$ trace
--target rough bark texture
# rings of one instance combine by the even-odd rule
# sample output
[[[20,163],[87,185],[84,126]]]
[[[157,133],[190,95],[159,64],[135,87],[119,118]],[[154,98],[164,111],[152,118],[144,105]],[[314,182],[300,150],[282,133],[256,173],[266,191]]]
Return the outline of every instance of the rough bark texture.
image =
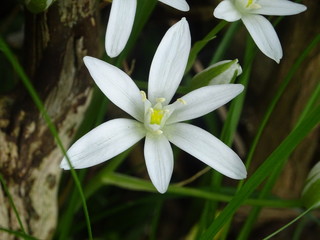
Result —
[[[81,120],[90,98],[92,82],[82,60],[85,55],[94,56],[98,54],[98,41],[95,0],[59,0],[46,12],[35,15],[26,12],[25,39],[25,51],[26,69],[49,114],[56,126],[63,142],[66,146],[70,143]],[[0,96],[0,170],[6,181],[10,192],[14,200],[27,232],[40,239],[50,239],[55,229],[57,218],[57,192],[60,174],[59,165],[62,155],[44,121],[24,87],[21,83],[10,95]],[[0,226],[15,230],[20,229],[17,219],[1,186],[0,187]],[[11,239],[14,238],[0,231],[0,239]]]

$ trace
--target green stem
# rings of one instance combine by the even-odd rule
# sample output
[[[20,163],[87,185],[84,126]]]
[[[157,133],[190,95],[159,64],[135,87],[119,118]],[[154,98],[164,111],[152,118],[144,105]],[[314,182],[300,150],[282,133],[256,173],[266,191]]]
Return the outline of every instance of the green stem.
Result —
[[[189,71],[193,65],[197,57],[199,52],[205,47],[207,43],[213,39],[217,33],[221,31],[227,24],[227,22],[225,21],[220,21],[218,25],[213,28],[202,40],[198,41],[192,46],[189,56],[188,62],[186,68],[185,73],[189,72]]]
[[[1,173],[0,174],[0,181],[3,187],[4,191],[5,192],[9,199],[10,204],[13,209],[19,223],[20,227],[24,234],[26,234],[26,231],[25,230],[22,222],[18,211],[16,207],[12,197],[8,189],[5,181]]]
[[[101,180],[104,185],[112,185],[135,191],[157,192],[156,190],[150,182],[145,180],[117,173],[110,173],[104,176]],[[169,186],[167,192],[169,193],[182,196],[186,196],[200,198],[215,201],[225,202],[229,202],[232,200],[233,196],[220,193],[187,187],[183,187],[173,184]],[[271,199],[259,199],[249,198],[244,203],[245,205],[260,206],[265,206],[277,208],[284,208],[301,207],[301,203],[300,200],[293,200]]]
[[[267,240],[270,239],[288,227],[297,221],[308,213],[314,208],[312,207],[308,209],[302,213],[294,219],[287,224],[282,227],[273,233],[268,236],[264,238],[263,239],[263,240]]]
[[[36,238],[21,232],[17,231],[10,230],[2,227],[0,227],[0,231],[6,232],[17,237],[24,238],[22,239],[29,240],[39,240]]]

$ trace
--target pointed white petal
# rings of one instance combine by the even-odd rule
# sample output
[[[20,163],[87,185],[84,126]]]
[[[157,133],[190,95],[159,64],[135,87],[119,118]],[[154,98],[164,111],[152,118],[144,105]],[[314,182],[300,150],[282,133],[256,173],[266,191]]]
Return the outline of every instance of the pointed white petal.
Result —
[[[104,123],[95,128],[86,134],[74,143],[67,152],[73,167],[77,169],[86,168],[99,164],[112,158],[131,147],[132,146],[145,136],[145,130],[142,124],[134,120],[128,119],[115,119]],[[71,168],[70,167],[65,157],[61,163],[60,167],[67,170]]]
[[[173,169],[173,156],[172,149],[169,142],[163,134],[159,135],[147,134],[145,141],[144,154],[148,173],[153,184],[160,193],[166,192],[170,181]]]
[[[220,85],[215,85],[203,87],[193,91],[187,94],[177,101],[172,104],[174,110],[173,112],[166,122],[166,124],[169,124],[192,119],[202,116],[212,111],[225,104],[242,92],[244,88],[242,84],[222,84]]]
[[[144,105],[141,98],[141,93],[136,85],[129,76],[119,69],[112,65],[98,59],[92,57],[86,56],[84,58],[84,62],[90,73],[92,77],[100,89],[113,103],[126,112],[138,120],[143,122],[144,110]]]
[[[189,11],[190,8],[189,7],[188,3],[184,0],[159,0],[159,1],[164,3],[168,5],[181,11]]]
[[[279,62],[283,55],[281,45],[276,32],[271,24],[265,17],[258,15],[246,15],[242,17],[242,20],[254,41],[258,47],[265,55],[279,63]]]
[[[283,0],[261,0],[257,3],[262,7],[258,9],[254,9],[249,12],[253,13],[266,15],[281,16],[292,15],[300,13],[306,10],[307,8],[305,5],[292,2],[293,1]]]
[[[181,81],[183,76],[188,59],[189,54],[190,50],[191,40],[189,26],[185,18],[182,18],[179,22],[173,25],[167,32],[163,38],[156,52],[151,65],[149,77],[148,90],[148,98],[154,105],[157,98],[165,98],[164,106],[170,101]]]
[[[233,2],[232,2],[228,0],[223,0],[225,1],[220,2],[216,8],[214,10],[213,14],[216,18],[225,20],[229,22],[233,22],[238,20],[241,18],[241,14],[236,8]]]
[[[135,16],[136,8],[136,4],[137,4],[136,0],[113,0],[110,13],[108,24],[106,32],[105,45],[107,54],[111,57],[115,57],[119,55],[124,48],[129,38],[132,28]]]
[[[167,126],[164,132],[170,142],[203,162],[221,173],[231,178],[236,179],[241,179],[246,178],[246,168],[237,154],[233,152],[230,148],[218,139],[209,133],[198,127],[188,124],[182,123],[178,123]]]

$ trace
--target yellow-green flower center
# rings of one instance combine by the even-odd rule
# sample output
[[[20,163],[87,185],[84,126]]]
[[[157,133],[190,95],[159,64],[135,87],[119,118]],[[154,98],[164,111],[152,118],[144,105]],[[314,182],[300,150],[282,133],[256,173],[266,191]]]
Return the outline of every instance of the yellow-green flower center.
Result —
[[[164,110],[160,109],[153,109],[151,113],[150,120],[150,124],[155,124],[160,125],[163,117],[164,115]]]
[[[253,0],[248,0],[246,7],[248,7],[253,4]]]
[[[256,2],[260,2],[256,0],[234,0],[235,5],[237,9],[241,12],[246,12],[252,10],[261,8],[261,6]]]

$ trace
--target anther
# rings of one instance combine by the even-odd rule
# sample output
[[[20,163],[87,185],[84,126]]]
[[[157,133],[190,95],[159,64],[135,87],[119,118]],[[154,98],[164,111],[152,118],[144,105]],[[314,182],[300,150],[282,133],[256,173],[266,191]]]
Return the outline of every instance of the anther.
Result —
[[[184,105],[188,104],[187,103],[184,99],[180,98],[178,98],[177,101]]]
[[[158,103],[162,103],[165,102],[165,98],[156,98],[156,102]]]
[[[155,133],[159,135],[160,135],[164,132],[163,131],[159,129],[160,130],[156,130]]]
[[[141,97],[142,97],[142,101],[145,102],[147,98],[146,95],[147,94],[143,91],[140,91]]]

